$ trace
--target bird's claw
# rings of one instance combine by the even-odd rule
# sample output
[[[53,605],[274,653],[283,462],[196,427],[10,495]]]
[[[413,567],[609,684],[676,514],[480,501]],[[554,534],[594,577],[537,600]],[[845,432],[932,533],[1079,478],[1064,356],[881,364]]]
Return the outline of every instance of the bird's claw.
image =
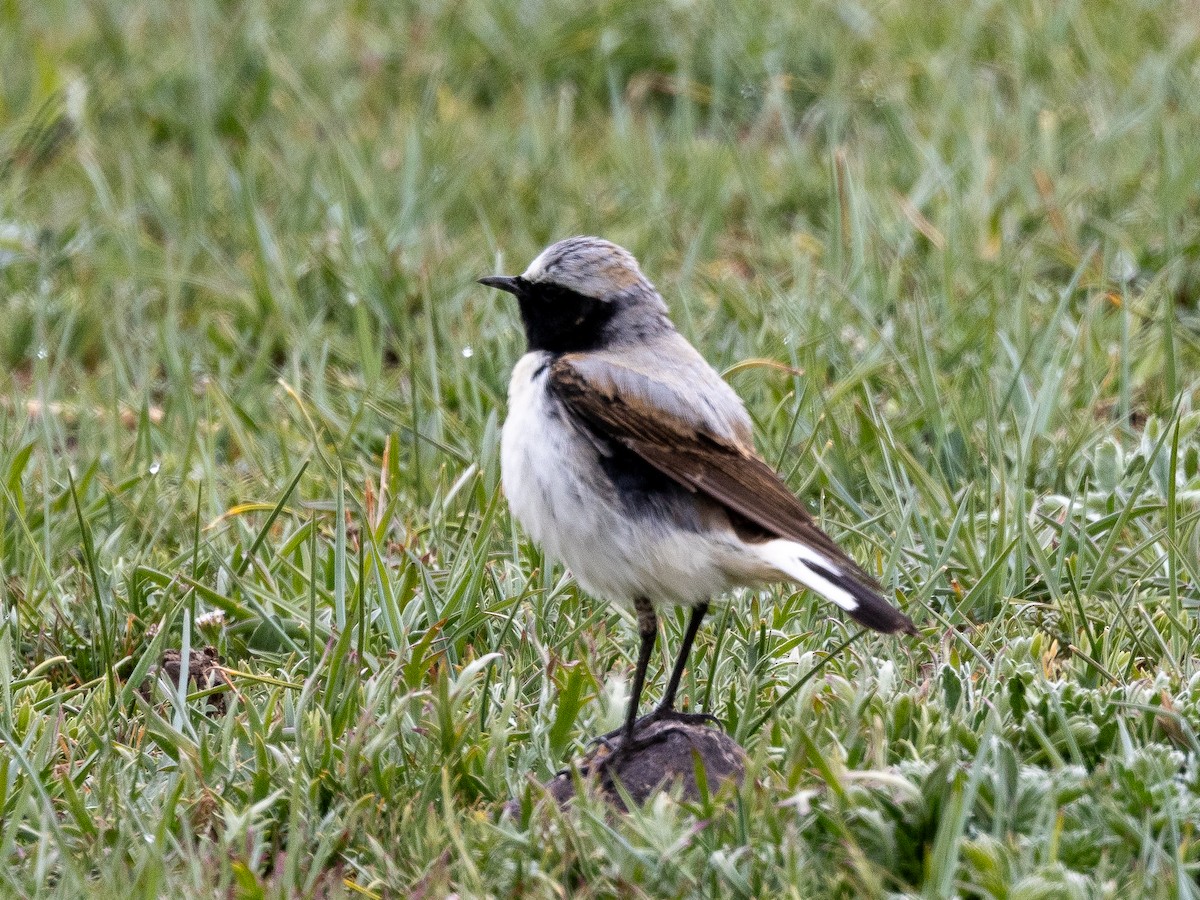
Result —
[[[712,724],[724,730],[724,723],[714,715],[706,713],[687,713],[659,707],[636,720],[633,729],[633,736],[658,722],[679,722],[685,724]],[[626,743],[624,726],[588,741],[589,747],[603,746],[611,751],[615,749],[614,740],[618,738],[622,739],[616,746]]]

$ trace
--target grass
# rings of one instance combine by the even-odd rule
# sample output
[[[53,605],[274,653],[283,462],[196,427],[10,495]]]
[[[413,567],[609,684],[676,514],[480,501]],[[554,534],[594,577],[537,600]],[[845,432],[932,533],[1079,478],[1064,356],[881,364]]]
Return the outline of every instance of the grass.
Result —
[[[14,896],[667,896],[1194,897],[1200,894],[1200,649],[1197,638],[1200,493],[1200,31],[1187,4],[678,3],[281,3],[7,2],[0,11],[0,678],[0,892]],[[629,246],[666,296],[678,323],[748,401],[763,451],[838,538],[889,585],[923,631],[915,641],[864,635],[807,596],[779,588],[729,597],[702,631],[681,692],[689,707],[715,711],[750,751],[752,779],[733,797],[686,805],[663,798],[620,818],[588,799],[563,812],[539,803],[536,785],[619,719],[636,641],[631,615],[583,596],[512,525],[500,490],[497,446],[507,375],[522,348],[515,311],[473,283],[478,274],[521,269],[550,239],[597,232]],[[164,649],[218,650],[225,675],[200,685],[154,672]],[[684,612],[666,622],[673,649]]]

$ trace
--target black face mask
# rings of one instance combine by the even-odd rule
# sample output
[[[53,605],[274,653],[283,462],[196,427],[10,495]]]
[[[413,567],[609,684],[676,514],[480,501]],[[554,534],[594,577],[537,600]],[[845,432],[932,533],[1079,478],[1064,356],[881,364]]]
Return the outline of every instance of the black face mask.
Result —
[[[532,283],[517,277],[515,287],[529,350],[545,350],[556,354],[594,349],[600,344],[605,327],[616,311],[614,302],[598,300],[557,285]]]

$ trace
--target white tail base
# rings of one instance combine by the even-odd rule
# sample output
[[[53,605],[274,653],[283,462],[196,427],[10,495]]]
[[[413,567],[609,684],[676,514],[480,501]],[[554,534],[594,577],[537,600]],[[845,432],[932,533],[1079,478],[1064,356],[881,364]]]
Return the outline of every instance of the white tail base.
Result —
[[[786,576],[809,588],[848,612],[856,610],[860,604],[848,591],[826,577],[827,573],[837,576],[841,574],[839,566],[807,546],[794,541],[783,539],[775,539],[756,546],[760,558]]]

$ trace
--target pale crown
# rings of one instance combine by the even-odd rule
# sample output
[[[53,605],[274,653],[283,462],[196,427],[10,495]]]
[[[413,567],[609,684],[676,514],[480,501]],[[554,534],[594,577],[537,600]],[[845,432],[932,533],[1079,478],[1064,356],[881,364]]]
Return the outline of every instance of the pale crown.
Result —
[[[607,299],[640,285],[649,287],[635,258],[627,250],[609,241],[594,237],[580,236],[559,241],[542,251],[523,274],[525,280],[532,283],[553,284],[595,299]]]

